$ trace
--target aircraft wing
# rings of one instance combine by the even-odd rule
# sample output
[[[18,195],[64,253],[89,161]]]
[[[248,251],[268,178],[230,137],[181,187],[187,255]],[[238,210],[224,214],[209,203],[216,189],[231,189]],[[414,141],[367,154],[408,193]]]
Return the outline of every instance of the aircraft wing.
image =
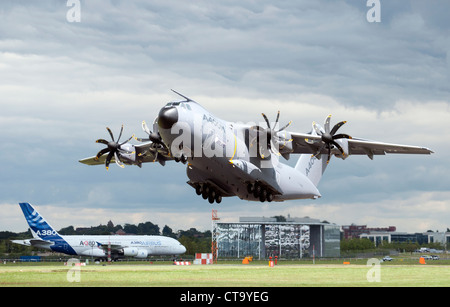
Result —
[[[155,148],[154,143],[144,143],[146,144],[133,145],[136,153],[139,155],[138,159],[139,163],[156,162],[157,160],[160,164],[164,165],[166,160],[173,160],[173,158],[169,156],[167,149],[160,146]],[[99,157],[98,159],[94,156],[79,160],[82,163],[88,165],[104,165],[107,157],[106,154]],[[114,155],[111,159],[110,163],[115,163],[115,158]],[[129,164],[127,160],[123,159],[122,163]]]
[[[80,162],[87,165],[104,165],[107,156],[103,154],[99,159],[95,159],[96,157],[94,156],[86,158],[79,160],[79,162]],[[149,151],[142,158],[141,163],[153,162],[157,161],[155,159],[155,154]],[[113,157],[112,156],[111,163],[115,163],[115,158]],[[127,163],[124,159],[123,163]]]
[[[78,161],[80,162],[87,165],[100,165],[105,164],[106,156],[104,155],[99,158],[100,159],[94,159],[96,158],[95,156],[87,158],[85,158]],[[114,156],[110,161],[114,163],[115,161]]]
[[[25,240],[12,240],[13,243],[19,244],[27,246],[35,246],[37,247],[50,246],[54,244],[53,242],[37,239],[27,239]]]
[[[374,141],[357,138],[347,139],[348,143],[348,155],[367,155],[372,159],[374,155],[397,154],[430,154],[434,152],[429,149],[424,147],[405,145],[394,144]],[[306,153],[316,154],[322,145],[321,136],[299,133],[290,133],[293,140],[293,153],[301,154]],[[328,152],[324,147],[321,153],[325,154]]]
[[[112,244],[108,246],[108,244],[102,244],[98,242],[97,243],[99,248],[103,249],[106,253],[107,252],[109,247],[110,247],[111,251],[118,251],[126,247],[128,247],[118,244]]]
[[[349,148],[349,154],[369,155],[383,155],[387,153],[390,154],[430,154],[434,152],[429,149],[424,147],[405,145],[393,144],[380,142],[361,139],[355,138],[348,140]]]

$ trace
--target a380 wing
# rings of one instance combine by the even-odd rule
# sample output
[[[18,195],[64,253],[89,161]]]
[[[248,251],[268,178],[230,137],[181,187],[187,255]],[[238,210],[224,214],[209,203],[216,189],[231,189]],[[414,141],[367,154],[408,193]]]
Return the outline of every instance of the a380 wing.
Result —
[[[429,148],[417,146],[404,145],[387,143],[368,140],[357,138],[348,139],[348,155],[367,155],[372,159],[374,155],[397,154],[429,154],[434,153]],[[299,133],[290,132],[293,140],[293,153],[301,154],[306,153],[316,154],[321,146],[321,136]],[[323,149],[321,153],[326,154],[328,150]]]
[[[110,249],[112,252],[116,252],[122,250],[122,249],[128,247],[118,244],[110,244],[108,247],[108,244],[102,244],[98,242],[97,243],[99,248],[103,249],[106,253],[110,247]]]

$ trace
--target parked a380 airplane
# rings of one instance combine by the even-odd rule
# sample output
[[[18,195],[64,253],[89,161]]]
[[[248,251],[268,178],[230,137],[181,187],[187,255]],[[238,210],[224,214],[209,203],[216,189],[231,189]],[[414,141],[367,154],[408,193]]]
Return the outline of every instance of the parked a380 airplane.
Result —
[[[13,240],[14,243],[46,249],[70,255],[87,256],[91,256],[97,259],[108,257],[108,247],[111,251],[111,258],[115,259],[126,256],[138,258],[146,258],[153,255],[171,255],[176,256],[186,252],[186,248],[178,241],[170,237],[153,235],[127,236],[87,235],[70,235],[62,236],[52,227],[48,223],[29,203],[21,203],[19,204],[30,227],[34,238],[23,240]]]

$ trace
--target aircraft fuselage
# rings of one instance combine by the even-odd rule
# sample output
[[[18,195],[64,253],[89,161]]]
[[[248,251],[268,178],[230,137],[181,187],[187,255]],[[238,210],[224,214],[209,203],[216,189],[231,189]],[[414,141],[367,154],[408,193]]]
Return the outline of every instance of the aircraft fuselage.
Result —
[[[260,135],[255,134],[254,129],[250,129],[250,125],[225,121],[213,115],[197,103],[185,102],[168,103],[159,113],[158,120],[159,132],[163,141],[170,149],[171,155],[178,161],[187,162],[187,174],[189,178],[188,184],[195,188],[197,193],[212,202],[221,202],[221,197],[236,196],[242,199],[253,201],[281,201],[291,199],[304,199],[321,197],[317,189],[305,175],[286,164],[281,163],[278,156],[271,152],[266,139]]]

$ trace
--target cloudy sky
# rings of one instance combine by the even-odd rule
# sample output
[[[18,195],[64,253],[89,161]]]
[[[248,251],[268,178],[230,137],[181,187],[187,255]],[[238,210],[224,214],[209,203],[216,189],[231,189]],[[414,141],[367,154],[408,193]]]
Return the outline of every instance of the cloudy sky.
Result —
[[[308,216],[342,225],[353,223],[376,227],[397,226],[397,231],[420,232],[430,229],[443,231],[450,226],[450,165],[447,158],[450,147],[450,5],[449,1],[380,1],[381,22],[367,22],[367,0],[329,1],[166,1],[79,0],[79,16],[76,10],[78,1],[53,0],[39,1],[5,1],[0,2],[0,181],[0,230],[25,231],[27,227],[17,202],[26,201],[34,204],[54,227],[104,225],[110,220],[117,224],[151,221],[162,227],[167,224],[175,230],[193,227],[202,230],[210,229],[212,205],[200,198],[188,184],[185,168],[182,164],[146,164],[141,169],[131,166],[121,169],[113,165],[108,172],[102,166],[91,167],[78,163],[79,159],[95,155],[102,147],[94,140],[108,137],[105,127],[109,126],[117,134],[121,125],[125,125],[124,138],[134,134],[144,136],[140,126],[142,120],[152,122],[165,102],[178,99],[169,89],[175,89],[194,99],[215,114],[228,121],[260,122],[262,111],[273,118],[280,109],[282,124],[292,120],[291,131],[309,132],[312,121],[322,122],[329,113],[334,121],[348,120],[342,131],[353,136],[394,143],[426,146],[436,152],[430,156],[378,156],[372,161],[365,157],[351,157],[344,161],[333,158],[319,186],[322,196],[319,200],[303,200],[264,204],[227,198],[219,205],[214,205],[223,221],[238,221],[239,216],[271,216],[275,215]],[[79,18],[79,22],[71,22],[71,17]],[[286,163],[295,163],[295,157]]]

